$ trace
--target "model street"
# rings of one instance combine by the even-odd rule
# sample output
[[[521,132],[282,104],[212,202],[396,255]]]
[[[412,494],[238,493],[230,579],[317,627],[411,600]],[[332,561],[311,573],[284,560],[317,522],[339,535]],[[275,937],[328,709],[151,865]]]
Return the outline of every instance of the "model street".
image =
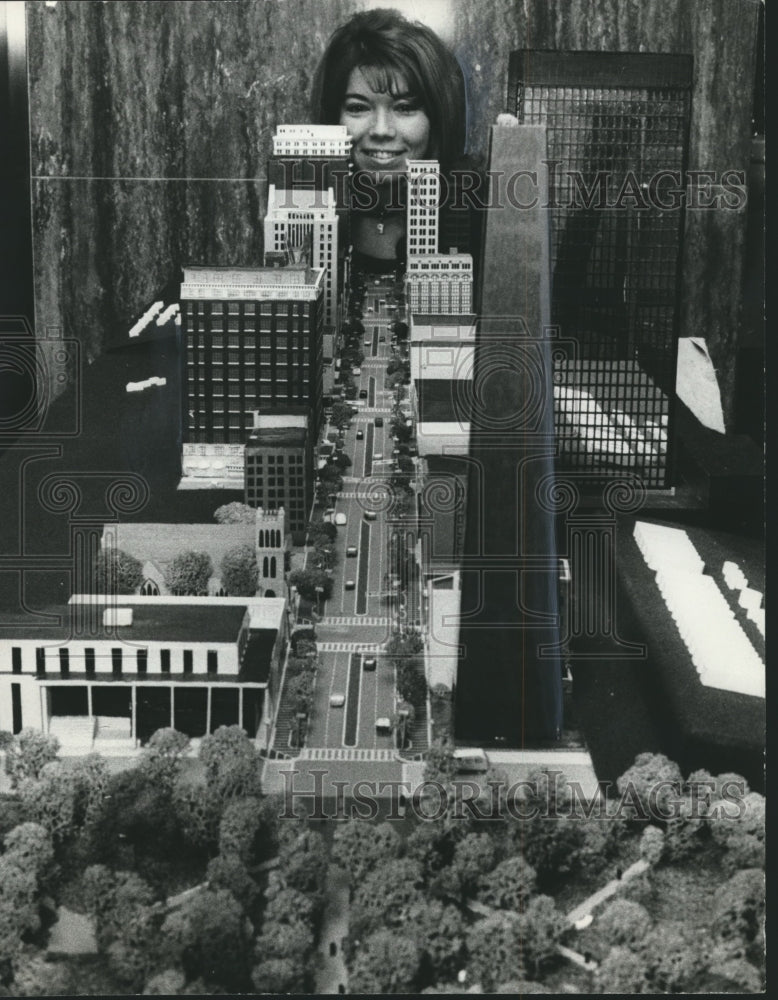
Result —
[[[335,499],[333,516],[344,514],[347,523],[339,525],[336,541],[338,557],[333,573],[333,594],[316,609],[321,616],[316,625],[319,664],[306,741],[307,748],[391,750],[395,742],[390,727],[395,713],[395,665],[379,656],[397,621],[397,613],[407,613],[390,598],[388,564],[390,479],[396,467],[391,422],[394,391],[385,387],[386,369],[392,357],[391,325],[397,314],[386,303],[391,297],[391,282],[369,283],[363,304],[364,333],[361,348],[365,356],[355,380],[358,391],[368,394],[351,402],[358,409],[344,433],[344,452],[353,460],[342,489]]]

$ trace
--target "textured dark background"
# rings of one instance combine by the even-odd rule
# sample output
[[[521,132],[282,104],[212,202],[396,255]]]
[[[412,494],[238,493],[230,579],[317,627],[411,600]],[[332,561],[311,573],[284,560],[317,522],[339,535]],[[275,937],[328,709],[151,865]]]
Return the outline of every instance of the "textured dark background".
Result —
[[[129,326],[185,263],[258,264],[262,257],[261,221],[265,210],[265,163],[276,123],[308,120],[307,101],[313,69],[331,31],[362,4],[356,0],[240,0],[236,2],[83,2],[46,5],[27,3],[31,115],[36,313],[39,336],[52,327],[80,340],[87,360],[125,339]],[[509,51],[523,47],[692,53],[696,62],[689,168],[716,171],[749,169],[758,4],[750,0],[451,0],[454,45],[469,81],[469,141],[472,152],[483,151],[487,126],[505,106]],[[740,328],[746,211],[687,212],[681,335],[705,337],[718,370],[727,416],[732,414],[736,350]]]

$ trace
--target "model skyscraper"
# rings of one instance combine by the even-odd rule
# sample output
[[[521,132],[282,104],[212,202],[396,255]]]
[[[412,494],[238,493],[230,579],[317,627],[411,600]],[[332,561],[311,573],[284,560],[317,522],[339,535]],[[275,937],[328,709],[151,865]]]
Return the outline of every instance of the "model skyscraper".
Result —
[[[501,193],[488,202],[502,207],[487,210],[482,263],[481,313],[476,339],[462,594],[459,642],[463,648],[456,684],[456,736],[466,742],[514,747],[560,737],[562,724],[561,669],[559,660],[558,575],[552,506],[554,465],[553,402],[549,343],[545,340],[549,321],[549,238],[547,213],[544,209],[520,210]],[[491,129],[490,164],[492,183],[501,185],[516,170],[536,170],[545,157],[545,129],[496,126]]]

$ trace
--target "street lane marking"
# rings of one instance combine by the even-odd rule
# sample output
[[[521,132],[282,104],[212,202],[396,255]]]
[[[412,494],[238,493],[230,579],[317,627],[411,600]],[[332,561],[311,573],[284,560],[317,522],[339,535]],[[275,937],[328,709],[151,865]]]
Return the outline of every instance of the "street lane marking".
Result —
[[[342,743],[345,747],[356,747],[358,742],[361,701],[362,657],[359,653],[351,653],[348,668],[348,679],[344,711]],[[356,706],[355,714],[353,707],[354,699]]]

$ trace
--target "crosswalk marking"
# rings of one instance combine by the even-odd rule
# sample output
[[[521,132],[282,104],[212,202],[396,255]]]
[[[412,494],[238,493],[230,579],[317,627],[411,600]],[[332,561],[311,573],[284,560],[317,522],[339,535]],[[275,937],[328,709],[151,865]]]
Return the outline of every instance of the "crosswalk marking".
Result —
[[[349,492],[342,492],[338,494],[338,498],[347,499],[363,500],[370,495],[367,490],[365,493]]]
[[[329,625],[343,625],[356,626],[360,625],[371,626],[383,626],[390,625],[392,620],[386,617],[368,616],[325,616],[319,620],[318,625],[322,627]],[[368,596],[378,596],[374,594],[368,594]]]
[[[331,760],[354,761],[367,761],[378,762],[397,761],[401,759],[396,751],[391,749],[337,748],[303,748],[300,752],[298,759],[303,760]]]
[[[375,643],[362,643],[331,641],[317,641],[317,652],[347,652],[352,653],[369,652],[378,653],[383,650],[383,645]]]

